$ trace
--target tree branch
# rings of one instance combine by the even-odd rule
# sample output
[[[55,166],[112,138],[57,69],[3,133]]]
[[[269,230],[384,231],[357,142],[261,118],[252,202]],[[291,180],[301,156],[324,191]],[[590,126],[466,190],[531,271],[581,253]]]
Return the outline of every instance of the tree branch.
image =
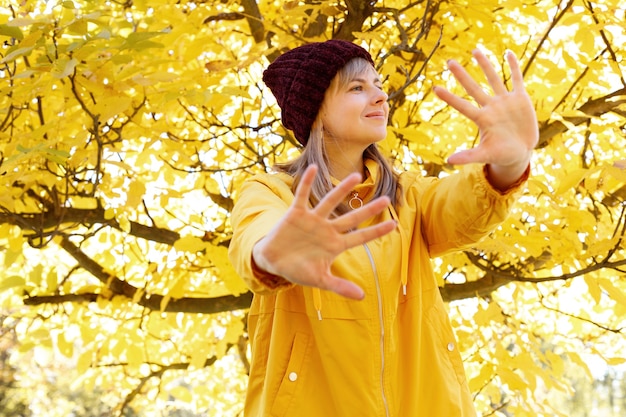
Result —
[[[626,103],[626,98],[617,98],[621,96],[626,96],[626,86],[609,94],[598,98],[589,100],[576,110],[586,114],[587,116],[564,117],[564,121],[576,126],[587,121],[591,117],[597,117],[617,109],[621,105]],[[555,121],[551,122],[544,122],[540,128],[540,137],[537,147],[542,148],[548,145],[551,138],[559,134],[567,131],[568,127],[562,121]]]
[[[367,18],[371,16],[374,10],[374,9],[369,1],[355,0],[347,0],[345,1],[348,11],[345,16],[345,19],[340,26],[338,32],[332,37],[335,39],[340,39],[350,41],[355,39],[353,32],[358,32],[363,30],[363,24]]]
[[[500,287],[512,282],[513,280],[502,277],[491,273],[487,273],[481,278],[474,281],[470,281],[460,284],[446,284],[442,287],[439,288],[441,294],[444,301],[448,302],[477,297],[483,297],[488,295]]]
[[[603,330],[610,332],[619,334],[624,331],[624,327],[616,328],[611,328],[593,320],[560,310],[559,308],[549,306],[546,302],[544,296],[540,292],[540,302],[542,306],[548,310],[567,316],[571,318],[579,320],[593,325]]]
[[[185,297],[177,299],[171,299],[164,308],[164,312],[177,312],[211,314],[248,308],[252,299],[252,295],[249,291],[238,296],[232,295],[210,298]],[[60,246],[77,261],[80,266],[99,280],[111,292],[111,296],[122,296],[130,301],[135,299],[137,293],[140,289],[110,274],[100,265],[87,255],[66,236],[62,236]],[[24,303],[28,305],[77,301],[84,301],[91,302],[96,301],[99,296],[106,296],[103,294],[81,294],[73,295],[37,296],[25,298]],[[161,311],[164,295],[143,293],[135,302],[139,305],[154,311]]]
[[[512,282],[538,283],[556,281],[566,281],[593,272],[604,269],[616,269],[622,266],[626,265],[626,259],[623,259],[611,262],[606,258],[601,262],[592,264],[575,272],[538,278],[518,275],[492,269],[480,262],[482,258],[478,255],[467,252],[465,254],[472,263],[485,272],[484,276],[474,281],[469,281],[459,284],[447,284],[440,289],[442,297],[445,301],[454,301],[469,298],[486,296],[499,288]]]
[[[160,379],[165,372],[175,370],[185,370],[189,368],[190,364],[188,363],[176,363],[168,365],[161,366],[156,370],[152,371],[147,375],[141,378],[138,385],[126,396],[122,404],[118,405],[117,416],[126,416],[125,409],[129,406],[132,401],[141,391],[145,385],[150,379],[155,378]],[[217,356],[213,356],[205,360],[204,367],[212,366],[217,360]],[[125,364],[119,364],[119,366],[125,366]]]
[[[262,17],[256,0],[242,0],[241,2],[244,9],[246,20],[250,28],[253,39],[257,43],[264,41],[265,37],[265,29],[263,23],[263,17]]]
[[[218,297],[194,298],[189,297],[170,300],[163,312],[203,314],[212,314],[246,309],[249,308],[252,300],[252,292],[247,292],[236,296],[230,295]],[[24,305],[32,306],[48,304],[60,304],[68,302],[72,303],[80,303],[84,302],[88,303],[97,302],[98,298],[103,297],[103,294],[93,293],[84,293],[82,294],[71,294],[47,296],[29,296],[23,299]],[[160,311],[160,304],[163,299],[162,295],[148,295],[150,301],[145,303],[143,298],[137,304],[154,311]]]
[[[51,211],[46,211],[39,213],[24,213],[14,214],[0,213],[0,224],[5,224],[16,225],[23,229],[36,232],[38,236],[46,236],[45,230],[52,229],[56,230],[63,224],[81,224],[89,226],[97,224],[107,225],[119,230],[122,230],[118,222],[114,219],[105,219],[105,211],[101,206],[94,209],[80,209],[68,207],[61,207],[61,213],[55,213]],[[130,235],[155,242],[173,245],[180,237],[179,233],[167,229],[154,226],[147,226],[130,220]]]
[[[525,77],[533,63],[535,59],[538,55],[553,29],[557,26],[558,22],[565,16],[568,10],[573,6],[574,0],[568,0],[568,2],[563,9],[561,9],[551,22],[545,33],[543,35],[537,46],[531,56],[528,60],[522,72]]]

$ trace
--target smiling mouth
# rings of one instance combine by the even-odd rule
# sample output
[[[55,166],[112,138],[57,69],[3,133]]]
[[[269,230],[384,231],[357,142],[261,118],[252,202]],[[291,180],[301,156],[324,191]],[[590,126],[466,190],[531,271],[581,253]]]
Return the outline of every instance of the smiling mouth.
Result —
[[[367,114],[366,117],[371,118],[376,118],[385,117],[385,113],[383,112],[374,112]]]

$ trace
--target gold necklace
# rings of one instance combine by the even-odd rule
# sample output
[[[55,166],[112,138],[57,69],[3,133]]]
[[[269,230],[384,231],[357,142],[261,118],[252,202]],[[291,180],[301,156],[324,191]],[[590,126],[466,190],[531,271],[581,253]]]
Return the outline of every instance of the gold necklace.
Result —
[[[356,191],[352,191],[352,196],[348,203],[349,207],[354,210],[362,207],[363,205],[363,201],[359,196],[359,195]]]

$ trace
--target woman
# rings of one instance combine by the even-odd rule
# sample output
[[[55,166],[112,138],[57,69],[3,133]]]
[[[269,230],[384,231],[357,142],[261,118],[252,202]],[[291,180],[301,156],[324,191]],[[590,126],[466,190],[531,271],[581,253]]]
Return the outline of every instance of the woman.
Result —
[[[450,323],[430,263],[430,258],[464,248],[480,240],[504,220],[517,192],[528,176],[531,153],[538,140],[536,116],[524,86],[518,63],[512,53],[506,54],[514,90],[508,91],[483,53],[473,52],[495,94],[487,95],[457,62],[449,61],[449,69],[480,107],[437,87],[435,94],[478,125],[481,138],[479,146],[450,156],[450,164],[470,164],[463,171],[442,179],[424,178],[415,172],[395,173],[375,145],[385,138],[389,105],[369,52],[350,42],[334,40],[300,46],[280,56],[265,70],[263,79],[278,101],[284,126],[292,130],[304,148],[301,157],[280,167],[277,174],[260,174],[245,182],[231,216],[233,235],[230,247],[230,261],[255,294],[249,314],[248,330],[253,354],[244,416],[429,416],[475,416],[475,411]]]

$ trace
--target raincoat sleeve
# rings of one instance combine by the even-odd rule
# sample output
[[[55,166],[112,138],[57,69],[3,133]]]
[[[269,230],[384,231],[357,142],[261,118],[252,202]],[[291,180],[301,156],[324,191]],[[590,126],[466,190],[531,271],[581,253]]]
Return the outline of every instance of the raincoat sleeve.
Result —
[[[477,242],[496,228],[508,215],[513,204],[521,193],[522,188],[529,175],[530,166],[517,182],[504,191],[497,190],[489,182],[486,166],[476,165],[471,165],[465,167],[458,173],[430,183],[423,191],[420,200],[421,223],[422,233],[428,247],[430,256],[434,257],[439,256],[451,251],[466,248]]]
[[[240,191],[239,198],[234,207],[231,214],[231,223],[233,231],[233,236],[229,246],[229,258],[239,276],[243,279],[251,290],[256,293],[269,293],[294,286],[293,284],[281,277],[267,273],[259,269],[252,260],[252,248],[261,238],[265,236],[286,212],[293,198],[290,188],[281,181],[268,174],[264,174],[253,177],[245,182]]]

